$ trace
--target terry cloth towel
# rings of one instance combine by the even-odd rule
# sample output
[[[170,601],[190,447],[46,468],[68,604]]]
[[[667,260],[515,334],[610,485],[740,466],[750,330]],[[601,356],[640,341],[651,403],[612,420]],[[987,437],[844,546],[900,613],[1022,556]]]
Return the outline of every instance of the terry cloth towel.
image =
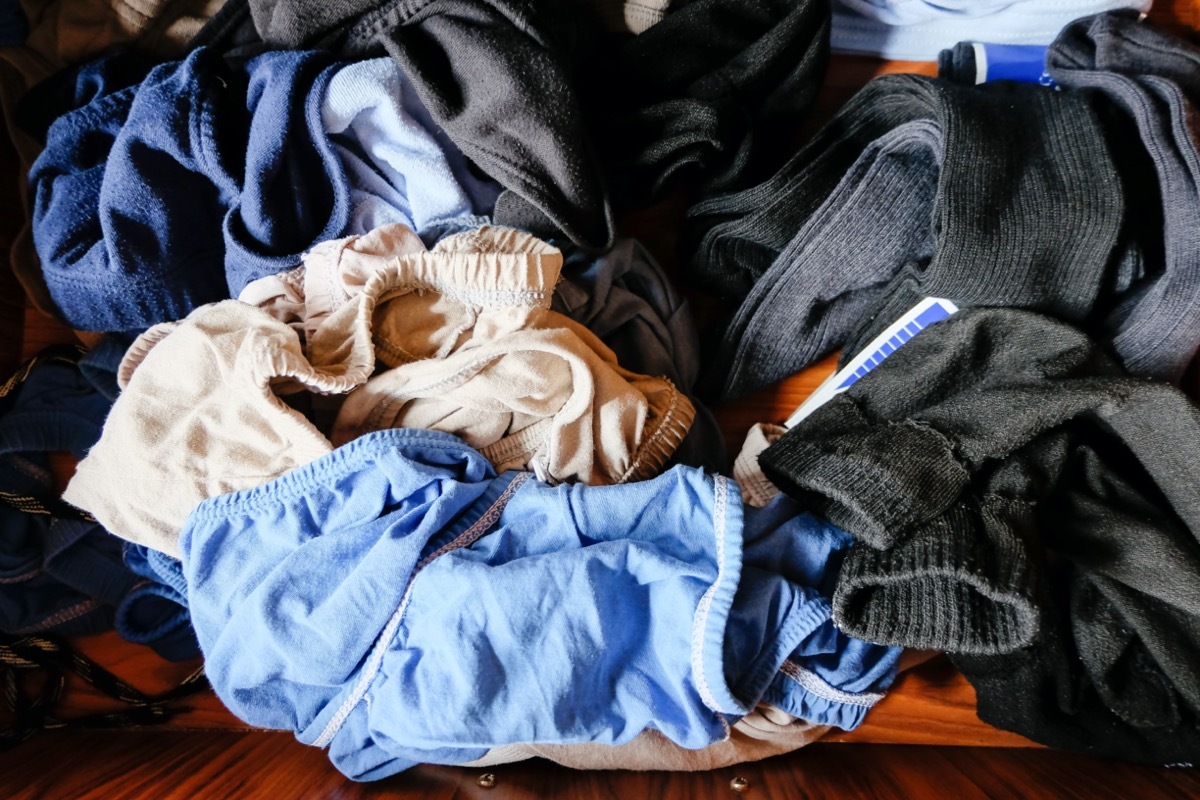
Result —
[[[389,59],[381,58],[345,65],[332,76],[322,102],[322,122],[346,170],[350,188],[351,211],[344,234],[365,234],[385,224],[402,223],[418,232],[430,247],[444,235],[488,223],[500,189],[499,184],[473,176],[462,153],[431,119],[411,84]]]
[[[658,474],[687,433],[695,413],[689,401],[668,379],[635,374],[621,367],[612,351],[585,327],[549,309],[562,264],[561,252],[529,235],[511,229],[485,228],[448,237],[428,253],[414,253],[390,261],[364,284],[355,308],[346,308],[339,318],[355,326],[351,337],[373,339],[376,357],[387,367],[349,395],[337,415],[330,438],[336,446],[373,430],[391,427],[431,428],[456,434],[481,451],[498,469],[532,469],[544,480],[609,484],[648,478]]]
[[[310,53],[271,53],[250,61],[243,70],[228,69],[213,51],[198,50],[182,61],[155,67],[141,84],[84,99],[86,105],[61,117],[50,127],[46,149],[32,167],[34,237],[50,292],[65,320],[74,327],[89,330],[140,330],[158,322],[180,319],[198,305],[236,295],[251,280],[297,266],[304,248],[342,234],[350,213],[347,177],[322,125],[321,102],[333,70],[326,55]]]
[[[835,0],[831,40],[834,51],[864,54],[899,60],[936,60],[940,51],[962,41],[981,38],[996,44],[1049,44],[1063,27],[1077,18],[1118,9],[1135,9],[1143,13],[1151,8],[1152,0],[968,0]]]
[[[882,329],[898,315],[886,301],[897,296],[910,305],[923,295],[946,297],[961,305],[1014,306],[1044,311],[1071,321],[1084,321],[1107,285],[1124,215],[1125,200],[1096,115],[1082,99],[1033,85],[1002,82],[967,88],[916,75],[892,75],[873,80],[812,142],[767,183],[741,194],[719,198],[692,219],[707,226],[693,266],[735,286],[761,274],[733,318],[716,353],[711,379],[721,398],[729,398],[784,378],[839,347],[856,328]]]
[[[728,738],[730,723],[764,701],[793,716],[854,726],[894,675],[899,651],[846,638],[833,627],[818,586],[840,531],[783,505],[745,516],[735,487],[725,478],[678,466],[656,479],[613,487],[549,486],[519,472],[495,473],[484,458],[447,433],[401,429],[375,432],[259,488],[211,499],[191,514],[180,540],[192,612],[210,680],[225,704],[249,724],[295,731],[300,741],[327,749],[335,766],[356,780],[381,778],[422,762],[456,764],[482,759],[491,748],[526,742],[623,744],[651,727],[679,745],[694,750]]]
[[[1200,257],[1200,240],[1195,233],[1200,222],[1200,136],[1194,123],[1200,98],[1200,48],[1139,22],[1135,13],[1113,13],[1080,20],[1067,28],[1051,47],[1047,57],[1048,72],[1059,85],[1088,99],[1105,115],[1105,129],[1129,196],[1139,200],[1131,204],[1127,230],[1134,266],[1133,284],[1119,299],[1107,322],[1112,346],[1125,367],[1133,374],[1177,382],[1200,348],[1200,277],[1195,266]]]
[[[563,276],[555,288],[551,308],[589,329],[614,353],[620,366],[634,373],[665,377],[688,396],[696,412],[692,425],[671,461],[720,473],[726,466],[725,440],[711,412],[692,395],[701,370],[698,337],[690,306],[647,249],[635,239],[619,237],[611,250],[597,258],[578,248],[570,248],[563,264]]]
[[[640,207],[661,197],[670,186],[684,178],[693,195],[706,197],[751,186],[773,173],[791,150],[793,135],[815,101],[828,62],[829,0],[698,0],[682,6],[657,25],[638,36],[602,41],[579,65],[580,96],[617,206]]]
[[[570,12],[539,0],[307,0],[231,0],[225,15],[197,37],[199,42],[243,52],[254,39],[271,48],[322,47],[350,60],[387,53],[411,83],[432,118],[471,161],[509,190],[499,197],[493,218],[498,223],[526,229],[547,239],[562,236],[577,244],[600,251],[610,247],[615,231],[602,176],[591,151],[590,139],[565,62],[560,16]],[[254,33],[245,29],[252,21]]]
[[[216,14],[226,0],[47,0],[10,0],[5,5],[27,25],[19,39],[0,49],[0,106],[7,134],[17,155],[18,192],[21,199],[17,231],[9,256],[9,264],[34,306],[51,315],[57,312],[43,279],[26,211],[31,206],[27,173],[43,146],[42,140],[23,129],[17,112],[27,91],[65,69],[112,51],[128,49],[150,58],[177,58],[186,51],[186,46],[207,20]]]

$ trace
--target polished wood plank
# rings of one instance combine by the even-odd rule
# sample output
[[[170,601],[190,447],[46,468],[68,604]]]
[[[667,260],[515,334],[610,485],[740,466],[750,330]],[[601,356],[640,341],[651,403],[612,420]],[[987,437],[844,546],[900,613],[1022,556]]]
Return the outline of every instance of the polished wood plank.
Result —
[[[1200,796],[1200,771],[1108,763],[1080,755],[1042,750],[818,744],[789,755],[715,771],[690,774],[574,771],[536,760],[486,769],[422,766],[373,784],[351,783],[332,767],[324,752],[301,744],[288,734],[212,732],[83,732],[51,731],[0,755],[0,791],[11,800],[58,798],[121,800],[251,797],[278,798],[425,798],[429,800],[521,800],[550,797],[727,800],[740,795],[730,787],[734,777],[747,782],[741,795],[752,800],[890,798],[1067,798],[1127,797],[1142,800],[1179,800]],[[492,774],[495,783],[487,789],[477,783],[483,774]]]

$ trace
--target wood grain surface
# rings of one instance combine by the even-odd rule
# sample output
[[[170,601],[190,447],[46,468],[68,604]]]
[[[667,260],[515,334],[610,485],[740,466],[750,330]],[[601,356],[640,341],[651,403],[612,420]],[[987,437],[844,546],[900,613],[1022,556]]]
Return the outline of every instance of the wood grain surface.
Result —
[[[486,769],[422,766],[373,784],[353,783],[337,773],[322,752],[298,743],[290,734],[214,732],[49,732],[15,752],[0,753],[0,786],[11,800],[66,798],[74,800],[158,800],[247,797],[346,800],[373,798],[422,798],[426,800],[533,800],[568,797],[578,800],[655,799],[668,800],[808,800],[866,798],[877,800],[953,797],[957,800],[1126,797],[1141,800],[1185,800],[1200,797],[1200,771],[1099,762],[1087,757],[1047,750],[817,744],[790,755],[703,773],[691,774],[573,771],[539,759]],[[730,786],[735,777],[746,782],[740,794]],[[490,789],[478,784],[485,773],[494,777]]]

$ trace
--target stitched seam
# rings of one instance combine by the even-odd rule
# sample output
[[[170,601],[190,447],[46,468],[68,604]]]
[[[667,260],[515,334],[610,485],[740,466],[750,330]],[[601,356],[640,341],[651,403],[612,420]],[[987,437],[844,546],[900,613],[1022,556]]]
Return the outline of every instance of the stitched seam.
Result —
[[[648,449],[663,439],[670,430],[669,426],[676,416],[680,403],[681,394],[672,382],[664,376],[659,376],[671,389],[670,399],[666,411],[659,424],[645,441],[634,452],[631,464],[620,477],[616,483],[624,483],[631,480],[644,467],[651,469],[657,468],[665,458],[655,460],[661,462],[657,464],[643,464],[643,458],[646,454]],[[669,458],[669,452],[666,457]]]
[[[12,631],[10,632],[20,635],[48,630],[50,628],[81,617],[100,607],[100,603],[92,598],[60,610],[54,614],[37,622],[31,626]]]
[[[463,303],[484,308],[500,308],[529,306],[543,307],[548,305],[553,290],[515,289],[498,289],[494,290],[459,287],[433,280],[426,280],[393,284],[386,287],[386,293],[399,295],[432,291]]]
[[[13,577],[0,578],[0,585],[7,584],[13,584],[27,581],[41,574],[43,570],[39,567]]]
[[[715,593],[722,582],[725,572],[725,521],[727,482],[724,476],[714,476],[714,532],[716,536],[717,550],[718,574],[699,602],[693,624],[691,656],[691,667],[701,698],[708,707],[717,711],[723,710],[714,697],[705,677],[702,661],[703,635]]]
[[[814,673],[788,659],[780,666],[780,672],[811,693],[821,698],[832,702],[868,708],[872,707],[883,698],[884,694],[867,692],[856,694],[844,692],[830,685]]]
[[[389,620],[371,652],[360,676],[351,693],[325,727],[313,746],[324,748],[333,740],[355,707],[365,696],[370,683],[374,680],[382,664],[383,657],[402,620],[410,599],[413,584],[420,571],[436,558],[456,549],[468,546],[482,536],[499,518],[504,508],[515,492],[530,475],[523,472],[511,482],[483,515],[465,531],[453,540],[427,556],[418,563],[410,576],[398,607]]]

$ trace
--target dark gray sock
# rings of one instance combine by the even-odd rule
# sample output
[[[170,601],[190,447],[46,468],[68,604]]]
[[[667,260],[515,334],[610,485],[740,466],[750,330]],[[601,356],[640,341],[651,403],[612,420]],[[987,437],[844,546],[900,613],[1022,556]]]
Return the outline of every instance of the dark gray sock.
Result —
[[[726,300],[741,300],[790,242],[798,229],[823,203],[864,150],[885,133],[919,117],[923,108],[909,98],[907,82],[890,79],[872,81],[853,97],[813,139],[765,182],[744,190],[703,200],[689,209],[680,232],[680,249],[689,265],[688,277]],[[806,187],[804,192],[794,190],[799,186]]]
[[[1145,157],[1150,156],[1158,191],[1148,191],[1133,209],[1130,224],[1135,245],[1145,255],[1144,276],[1124,294],[1109,320],[1113,348],[1128,370],[1137,375],[1177,381],[1200,347],[1200,237],[1200,150],[1194,120],[1198,112],[1194,104],[1200,96],[1200,48],[1156,30],[1132,12],[1117,12],[1080,19],[1065,28],[1052,45],[1047,56],[1048,72],[1060,86],[1080,92],[1099,104],[1112,104],[1136,124],[1137,136],[1131,138],[1121,127],[1107,127],[1121,172],[1145,178]],[[1148,214],[1141,209],[1153,205]]]
[[[945,297],[965,305],[1014,306],[1041,310],[1075,322],[1089,315],[1108,276],[1124,213],[1123,197],[1095,115],[1083,101],[1032,85],[1002,82],[967,88],[920,76],[898,75],[876,79],[868,88],[872,96],[892,99],[892,108],[871,102],[852,105],[830,125],[834,133],[824,138],[831,158],[807,148],[800,155],[808,164],[789,163],[782,172],[792,179],[771,181],[780,193],[770,208],[790,207],[802,214],[760,212],[740,197],[736,202],[748,215],[726,226],[727,241],[713,244],[735,257],[749,250],[757,258],[771,248],[746,248],[743,241],[760,237],[757,230],[792,231],[789,241],[738,308],[713,361],[718,395],[727,399],[786,377],[840,346],[896,281],[911,278],[921,294]],[[855,134],[902,118],[893,107],[903,107],[908,118],[858,148]],[[836,171],[854,149],[858,158],[840,176]],[[833,174],[841,181],[826,189]],[[905,264],[911,274],[896,277]]]
[[[984,718],[1041,741],[1117,757],[1154,761],[1190,760],[1200,754],[1196,716],[1200,709],[1200,468],[1193,457],[1200,442],[1200,408],[1171,385],[1128,377],[1111,356],[1077,329],[1042,315],[1010,309],[968,309],[922,332],[857,383],[797,425],[759,457],[767,477],[858,539],[843,565],[834,598],[834,619],[845,632],[867,640],[948,650],[976,686]]]

